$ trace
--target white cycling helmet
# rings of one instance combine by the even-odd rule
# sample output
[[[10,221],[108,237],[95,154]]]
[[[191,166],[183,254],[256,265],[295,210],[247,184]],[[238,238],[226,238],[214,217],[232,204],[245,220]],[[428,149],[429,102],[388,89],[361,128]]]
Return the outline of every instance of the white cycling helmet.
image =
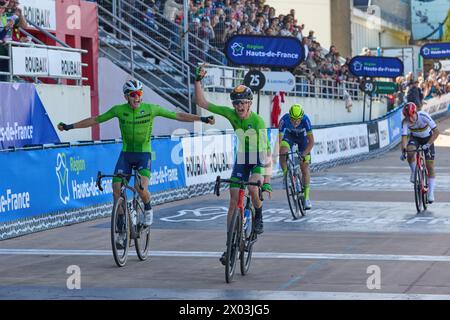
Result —
[[[130,93],[130,92],[143,90],[143,84],[138,80],[128,80],[123,86],[123,93],[126,95]]]

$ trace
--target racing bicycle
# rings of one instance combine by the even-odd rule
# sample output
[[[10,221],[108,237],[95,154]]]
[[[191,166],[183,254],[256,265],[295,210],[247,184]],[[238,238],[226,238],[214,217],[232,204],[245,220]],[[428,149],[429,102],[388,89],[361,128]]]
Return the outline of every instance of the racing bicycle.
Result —
[[[126,263],[129,249],[132,245],[132,240],[134,240],[135,249],[139,259],[144,262],[147,258],[150,240],[150,227],[143,224],[144,218],[144,205],[142,200],[134,187],[128,184],[131,177],[134,177],[135,184],[137,183],[140,190],[144,190],[141,183],[141,176],[135,169],[133,174],[104,175],[99,171],[97,175],[97,180],[96,184],[100,191],[104,191],[101,185],[102,178],[111,177],[117,177],[121,178],[121,184],[119,197],[113,207],[111,218],[111,241],[114,260],[119,267],[123,267]],[[131,199],[127,199],[127,190],[131,191],[133,195]]]
[[[408,150],[405,152],[415,152],[416,154],[415,158],[416,164],[415,172],[414,177],[414,191],[416,208],[418,213],[427,209],[428,199],[427,195],[428,191],[428,170],[426,166],[425,150],[420,146],[413,150]]]
[[[246,275],[249,270],[252,257],[253,246],[257,239],[254,222],[255,216],[255,211],[248,191],[246,186],[257,186],[259,191],[259,198],[263,201],[261,182],[254,182],[236,181],[228,179],[222,179],[217,175],[214,192],[218,196],[220,196],[220,191],[221,183],[234,183],[240,185],[238,205],[232,217],[231,222],[228,227],[227,236],[227,244],[225,270],[225,276],[227,284],[231,282],[235,272],[237,258],[239,254],[240,262],[240,270],[242,275]]]
[[[297,148],[292,151],[281,155],[286,156],[287,164],[287,172],[284,178],[284,182],[288,201],[291,213],[294,219],[295,220],[305,215],[304,200],[305,202],[304,193],[304,189],[302,183],[302,176],[300,168],[300,161],[303,161],[303,158]]]

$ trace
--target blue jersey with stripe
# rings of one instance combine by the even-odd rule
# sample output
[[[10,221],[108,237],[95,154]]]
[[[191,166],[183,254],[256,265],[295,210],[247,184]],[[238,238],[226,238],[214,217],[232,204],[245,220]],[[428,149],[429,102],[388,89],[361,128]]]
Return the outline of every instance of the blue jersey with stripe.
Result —
[[[307,145],[307,134],[312,132],[312,126],[309,117],[305,114],[302,119],[300,123],[297,127],[294,127],[290,119],[289,112],[281,118],[279,126],[279,132],[283,135],[282,140],[285,140],[289,142],[293,142],[298,144],[302,144]]]

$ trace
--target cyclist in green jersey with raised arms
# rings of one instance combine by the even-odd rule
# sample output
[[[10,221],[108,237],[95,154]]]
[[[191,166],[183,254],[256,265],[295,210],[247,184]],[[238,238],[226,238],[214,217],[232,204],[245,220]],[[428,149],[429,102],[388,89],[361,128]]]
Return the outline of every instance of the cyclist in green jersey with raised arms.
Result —
[[[270,183],[270,170],[264,170],[272,167],[271,161],[270,146],[268,139],[266,126],[264,120],[257,114],[251,111],[253,95],[251,89],[243,85],[239,85],[231,92],[230,97],[234,108],[223,106],[218,106],[207,101],[204,97],[201,85],[201,81],[206,74],[204,67],[197,67],[195,71],[195,101],[198,106],[228,119],[236,133],[238,140],[238,147],[236,159],[230,180],[256,182],[261,180],[262,186],[262,190],[271,194],[272,190]],[[255,229],[256,233],[261,234],[263,230],[262,203],[258,195],[258,189],[253,186],[248,186],[249,190],[255,210]],[[239,184],[230,184],[230,202],[227,222],[230,223],[233,213],[237,207],[239,196]],[[219,260],[225,265],[225,252]]]
[[[185,122],[189,122],[200,121],[211,124],[215,123],[213,117],[203,117],[186,113],[177,113],[169,111],[157,105],[142,102],[143,86],[141,82],[137,80],[128,80],[123,87],[123,93],[127,103],[113,106],[110,110],[98,116],[91,117],[69,125],[61,123],[57,126],[60,131],[82,128],[86,128],[109,120],[115,117],[119,119],[119,123],[123,144],[121,152],[115,168],[114,173],[131,174],[134,165],[142,177],[141,182],[143,190],[136,188],[144,203],[145,208],[145,216],[143,224],[147,226],[151,225],[153,220],[153,211],[150,202],[150,194],[148,190],[148,186],[150,178],[151,162],[151,137],[154,118],[159,116]],[[113,191],[114,201],[116,201],[120,192],[121,179],[116,176],[113,180]]]

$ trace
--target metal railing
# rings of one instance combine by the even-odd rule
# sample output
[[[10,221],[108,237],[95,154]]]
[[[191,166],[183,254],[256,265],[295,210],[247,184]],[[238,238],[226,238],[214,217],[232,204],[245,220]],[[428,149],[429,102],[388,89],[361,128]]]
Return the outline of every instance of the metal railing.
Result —
[[[312,82],[308,77],[295,75],[296,82],[293,90],[286,93],[288,96],[307,97],[327,99],[344,99],[344,91],[345,89],[353,100],[363,100],[363,94],[359,88],[359,82],[337,81],[329,79],[314,79]],[[249,70],[250,69],[231,67],[227,67],[219,65],[207,65],[206,70],[213,68],[220,70],[220,83],[212,84],[214,83],[206,83],[205,88],[207,91],[216,92],[230,92],[236,86],[243,83],[244,77]],[[261,91],[261,94],[269,95],[274,93],[271,91]]]
[[[190,73],[190,66],[183,61],[180,57],[163,47],[161,43],[149,37],[145,29],[136,27],[123,19],[115,15],[110,11],[99,5],[99,22],[103,29],[100,33],[100,52],[103,56],[108,57],[111,61],[130,74],[141,81],[175,106],[187,112],[192,112],[192,92],[190,84],[191,80]],[[104,32],[105,27],[113,31],[112,33]]]

